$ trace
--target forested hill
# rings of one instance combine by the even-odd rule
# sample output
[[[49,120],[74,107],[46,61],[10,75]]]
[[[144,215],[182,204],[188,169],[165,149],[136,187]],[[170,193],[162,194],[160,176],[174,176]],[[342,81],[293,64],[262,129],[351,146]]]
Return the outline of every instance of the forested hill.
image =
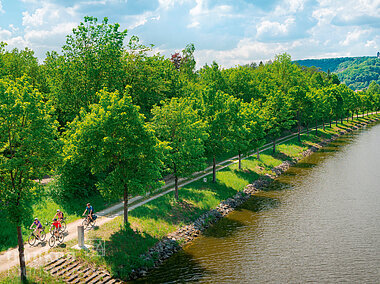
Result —
[[[329,71],[337,74],[341,82],[344,83],[352,89],[355,90],[360,90],[368,87],[373,80],[378,84],[380,83],[380,59],[375,57],[343,57],[341,58],[313,59],[299,60],[296,61],[299,65],[309,67],[315,66],[326,72]]]

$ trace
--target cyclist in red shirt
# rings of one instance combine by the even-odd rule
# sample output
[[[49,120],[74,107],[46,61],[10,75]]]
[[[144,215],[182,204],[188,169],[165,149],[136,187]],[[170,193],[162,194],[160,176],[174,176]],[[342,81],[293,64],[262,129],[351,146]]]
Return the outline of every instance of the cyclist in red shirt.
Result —
[[[61,224],[60,221],[58,221],[55,217],[54,219],[52,225],[53,226],[55,227],[54,232],[55,236],[56,234],[57,233],[58,233],[61,228]]]

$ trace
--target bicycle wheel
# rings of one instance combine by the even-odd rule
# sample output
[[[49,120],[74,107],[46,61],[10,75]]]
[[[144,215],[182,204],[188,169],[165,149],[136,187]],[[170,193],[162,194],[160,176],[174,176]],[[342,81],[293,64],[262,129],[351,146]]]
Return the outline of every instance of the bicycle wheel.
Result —
[[[87,218],[83,220],[82,224],[84,227],[85,230],[89,224]]]
[[[65,221],[63,219],[61,222],[61,227],[62,225],[61,230],[64,231],[66,230],[66,226],[67,226]]]
[[[56,242],[55,237],[53,234],[49,239],[49,241],[48,242],[50,247],[53,247],[55,244],[55,240]]]
[[[28,240],[28,242],[30,246],[34,246],[34,245],[36,241],[36,237],[33,232],[29,237]]]
[[[50,234],[53,235],[54,233],[55,228],[52,224],[49,229]]]
[[[93,228],[95,226],[96,222],[96,220],[92,220],[91,223],[91,227]]]
[[[64,238],[64,236],[62,232],[60,232],[58,236],[58,242],[61,243],[63,242]]]
[[[44,241],[46,237],[46,232],[45,234],[44,228],[40,233],[40,240],[43,241]]]

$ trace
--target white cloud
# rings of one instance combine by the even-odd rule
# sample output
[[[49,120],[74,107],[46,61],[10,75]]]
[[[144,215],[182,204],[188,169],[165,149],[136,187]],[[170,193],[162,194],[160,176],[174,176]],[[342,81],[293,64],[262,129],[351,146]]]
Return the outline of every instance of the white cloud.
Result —
[[[0,41],[4,41],[9,39],[10,38],[12,34],[9,30],[3,29],[0,28]]]
[[[372,49],[377,50],[379,49],[379,45],[377,41],[376,43],[376,40],[367,40],[367,41],[365,45],[365,46],[369,48],[374,48]]]
[[[196,4],[189,12],[190,18],[191,16],[191,21],[188,27],[197,27],[203,24],[208,25],[213,22],[217,22],[222,21],[228,18],[239,17],[241,16],[233,12],[233,7],[229,5],[217,5],[211,8],[212,9],[208,8],[208,4],[207,0],[196,0]]]
[[[16,32],[20,29],[19,28],[14,26],[13,24],[9,24],[9,28],[13,31],[11,32]]]
[[[189,0],[159,0],[159,9],[162,9],[167,10],[174,7],[176,5],[181,5],[186,2],[189,2]]]
[[[270,22],[272,21],[265,20],[257,25],[257,36],[258,38],[267,37],[275,37],[287,35],[289,32],[290,27],[295,24],[295,20],[293,17],[289,17],[283,22],[285,23],[274,22]]]
[[[5,11],[3,9],[2,5],[2,1],[0,0],[0,13],[5,13]]]
[[[199,68],[206,63],[210,64],[212,61],[216,61],[220,65],[225,68],[246,64],[253,62],[265,61],[271,59],[273,59],[275,55],[287,51],[288,44],[272,43],[265,43],[253,40],[248,38],[243,38],[245,39],[240,40],[237,46],[230,50],[224,50],[220,51],[214,50],[200,50],[195,52],[195,55],[197,63],[197,68]]]
[[[347,36],[346,36],[345,40],[341,41],[340,42],[341,45],[346,46],[347,46],[360,40],[360,38],[364,35],[368,34],[368,31],[364,30],[361,30],[357,29],[351,32],[348,32]]]
[[[286,1],[281,1],[276,7],[273,13],[273,16],[280,17],[286,15],[293,14],[302,11],[304,8],[305,0],[284,0]]]
[[[155,12],[149,11],[147,11],[142,14],[136,15],[125,16],[124,19],[127,23],[127,29],[130,30],[131,30],[137,27],[141,26],[145,24],[150,20],[156,20],[156,21],[160,20],[160,15]]]
[[[45,40],[50,37],[58,37],[56,36],[62,37],[63,40],[65,36],[65,35],[70,34],[73,28],[77,26],[77,22],[64,22],[66,23],[61,23],[54,26],[50,29],[46,30],[29,30],[25,35],[25,39],[30,42],[34,42],[36,41],[40,42],[43,40]]]

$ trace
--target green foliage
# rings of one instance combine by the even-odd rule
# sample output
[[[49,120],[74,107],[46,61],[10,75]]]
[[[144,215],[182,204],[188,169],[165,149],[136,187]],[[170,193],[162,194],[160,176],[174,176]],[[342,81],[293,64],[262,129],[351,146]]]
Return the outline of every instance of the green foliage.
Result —
[[[125,53],[124,62],[126,70],[125,77],[125,81],[130,87],[129,92],[132,98],[134,104],[140,106],[140,110],[146,117],[150,117],[152,108],[155,104],[159,105],[161,101],[175,97],[179,97],[182,84],[179,77],[180,75],[175,68],[170,60],[158,55],[148,56],[145,51],[138,53]]]
[[[327,72],[328,70],[336,74],[331,74],[331,82],[334,84],[339,84],[339,81],[345,84],[353,90],[361,90],[367,88],[371,82],[375,82],[380,85],[380,59],[373,57],[345,57],[343,58],[338,58],[305,60],[301,60],[297,61],[298,64],[309,67],[316,66]]]
[[[96,93],[102,89],[107,88],[111,91],[118,90],[122,92],[125,86],[124,73],[123,65],[121,60],[123,53],[123,41],[128,31],[119,31],[119,24],[108,24],[108,19],[104,18],[103,22],[98,25],[97,18],[91,17],[85,17],[84,20],[77,28],[73,29],[73,34],[67,36],[66,44],[62,48],[63,54],[61,56],[54,52],[49,53],[45,61],[46,73],[51,91],[50,96],[60,114],[60,121],[63,126],[67,121],[72,121],[82,107],[87,109],[90,104],[97,102],[97,98]]]
[[[206,130],[206,126],[197,113],[192,107],[192,103],[189,99],[179,98],[174,98],[169,102],[165,103],[160,107],[157,106],[153,108],[152,113],[153,114],[152,123],[157,136],[160,141],[164,142],[167,148],[167,153],[165,157],[166,165],[174,175],[177,181],[178,177],[185,177],[190,175],[195,172],[203,169],[205,165],[204,148],[204,143],[208,136]],[[178,189],[176,181],[176,190]]]
[[[160,178],[161,154],[158,143],[151,128],[144,123],[144,116],[139,114],[137,106],[133,105],[131,97],[126,93],[121,97],[118,92],[108,92],[103,90],[98,93],[100,103],[91,105],[89,112],[81,111],[80,115],[70,125],[65,137],[65,145],[64,149],[65,159],[76,158],[83,161],[86,166],[90,167],[93,174],[100,174],[104,177],[97,182],[97,187],[103,195],[113,198],[119,198],[124,194],[125,199],[127,194],[138,195],[150,191],[158,186],[157,180]]]
[[[23,77],[15,81],[9,80],[0,80],[0,191],[1,209],[7,211],[11,221],[15,224],[20,225],[30,207],[30,201],[36,191],[37,185],[33,180],[41,178],[52,169],[57,159],[56,154],[58,149],[57,136],[57,123],[50,114],[54,111],[49,105],[43,102],[41,94],[34,90],[26,78]]]
[[[264,105],[263,110],[263,115],[266,119],[265,126],[266,134],[274,140],[278,139],[281,135],[284,130],[288,130],[295,122],[293,118],[292,107],[291,109],[292,103],[289,97],[285,94],[279,91],[274,95],[268,97]]]
[[[19,50],[15,48],[10,51],[5,50],[6,43],[0,42],[0,78],[7,78],[13,80],[20,78],[25,75],[29,78],[28,80],[31,85],[35,88],[44,93],[48,92],[45,75],[43,72],[42,66],[39,65],[37,59],[34,55],[33,51],[27,48],[23,50]]]

